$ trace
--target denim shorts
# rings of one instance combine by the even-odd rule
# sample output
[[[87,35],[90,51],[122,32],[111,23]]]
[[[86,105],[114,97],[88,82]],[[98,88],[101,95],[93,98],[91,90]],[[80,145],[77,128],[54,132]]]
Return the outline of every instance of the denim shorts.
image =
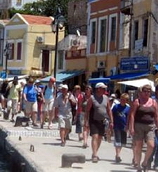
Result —
[[[83,123],[83,114],[81,113],[79,114],[77,114],[76,125],[76,133],[82,133]]]
[[[114,129],[114,137],[115,139],[114,144],[116,147],[120,147],[126,145],[127,139],[127,135],[126,131],[122,130],[120,130]]]

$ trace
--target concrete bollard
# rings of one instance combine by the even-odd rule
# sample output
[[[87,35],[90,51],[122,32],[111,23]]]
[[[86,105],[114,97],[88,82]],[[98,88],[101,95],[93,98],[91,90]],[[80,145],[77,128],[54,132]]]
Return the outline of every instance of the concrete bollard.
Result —
[[[62,167],[71,167],[73,163],[85,163],[85,155],[81,154],[63,154],[62,157]]]

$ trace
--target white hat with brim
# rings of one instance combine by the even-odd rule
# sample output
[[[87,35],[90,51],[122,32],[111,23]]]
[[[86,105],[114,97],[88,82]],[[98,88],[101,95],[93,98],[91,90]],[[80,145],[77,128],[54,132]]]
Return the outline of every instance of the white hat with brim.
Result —
[[[96,88],[102,88],[106,89],[107,87],[104,83],[100,82],[96,84],[95,87]]]
[[[68,85],[64,84],[63,83],[62,88],[69,90],[68,89]]]

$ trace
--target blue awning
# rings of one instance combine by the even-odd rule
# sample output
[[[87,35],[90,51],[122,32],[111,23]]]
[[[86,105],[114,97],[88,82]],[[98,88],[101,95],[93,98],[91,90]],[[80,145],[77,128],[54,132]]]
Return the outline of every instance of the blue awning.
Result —
[[[102,78],[91,78],[89,79],[89,83],[94,84],[99,83],[97,82],[102,82],[107,84],[110,80],[117,80],[128,79],[132,79],[139,78],[144,76],[148,76],[149,75],[149,71],[144,71],[146,72],[132,73],[126,73],[120,74],[109,76]]]
[[[132,79],[139,78],[144,76],[148,76],[149,75],[149,71],[144,71],[146,72],[131,73],[127,73],[119,74],[111,76],[110,75],[111,80],[118,80],[121,79],[119,80],[124,79]]]
[[[82,70],[70,70],[72,71],[66,70],[68,71],[64,71],[56,74],[56,82],[59,83],[63,82],[64,81],[72,78],[76,76],[78,76],[84,73],[86,71]],[[49,76],[40,80],[42,82],[49,82],[49,79],[53,76]]]
[[[153,65],[158,72],[158,64],[154,65]]]
[[[95,84],[99,82],[108,83],[110,80],[110,78],[90,78],[89,81],[90,84]]]

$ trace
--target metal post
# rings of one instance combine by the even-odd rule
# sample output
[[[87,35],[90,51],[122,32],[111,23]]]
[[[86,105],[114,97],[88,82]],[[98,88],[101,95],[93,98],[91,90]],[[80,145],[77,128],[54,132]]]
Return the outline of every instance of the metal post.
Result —
[[[56,78],[56,72],[57,66],[57,62],[58,48],[58,39],[59,29],[59,25],[57,20],[56,31],[56,38],[55,42],[56,40],[55,45],[55,53],[54,66],[54,78]]]
[[[7,68],[8,68],[8,56],[9,56],[9,53],[8,52],[6,52],[6,59],[5,59],[5,71],[7,76]],[[8,50],[7,50],[8,51]]]

